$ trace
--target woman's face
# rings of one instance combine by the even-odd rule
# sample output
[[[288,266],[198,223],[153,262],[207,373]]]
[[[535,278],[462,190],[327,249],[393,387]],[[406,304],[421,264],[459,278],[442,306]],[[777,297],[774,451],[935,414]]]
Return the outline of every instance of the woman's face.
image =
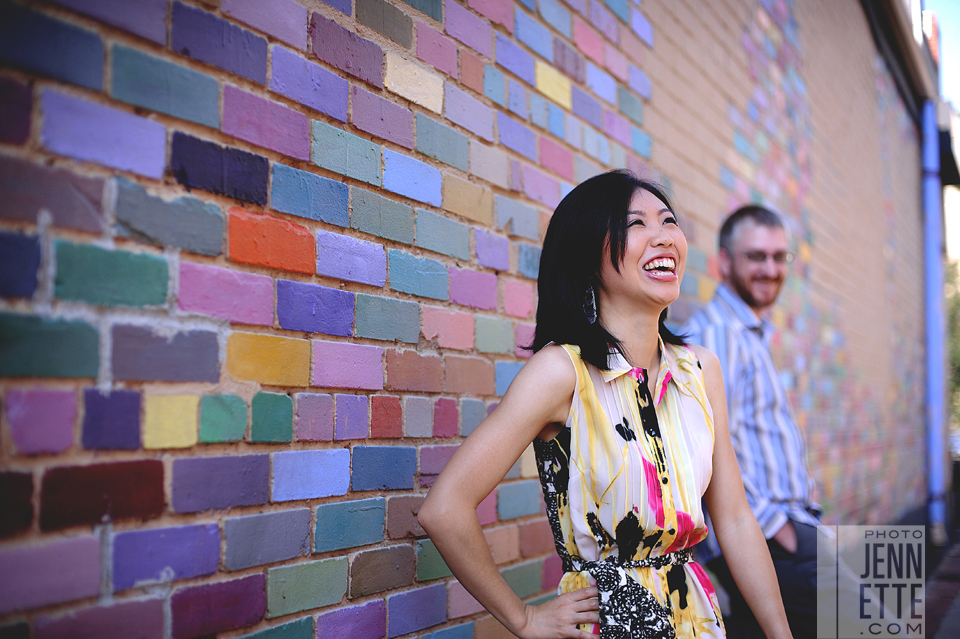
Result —
[[[651,307],[658,312],[678,298],[687,252],[686,239],[678,224],[676,217],[658,197],[645,190],[637,190],[632,197],[627,214],[627,229],[624,255],[619,274],[610,261],[609,245],[604,248],[600,274],[600,289],[606,303],[617,305],[621,303]]]

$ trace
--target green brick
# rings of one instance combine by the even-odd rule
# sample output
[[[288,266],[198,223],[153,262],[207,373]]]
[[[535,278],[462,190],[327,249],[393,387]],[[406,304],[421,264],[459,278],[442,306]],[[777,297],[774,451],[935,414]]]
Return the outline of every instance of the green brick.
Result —
[[[476,345],[478,351],[488,353],[514,353],[515,345],[513,327],[510,321],[492,317],[478,315],[475,319]]]
[[[430,540],[423,540],[418,542],[417,551],[417,581],[422,582],[452,576],[452,573],[441,556],[434,543]]]
[[[201,124],[215,129],[219,129],[219,86],[215,78],[126,47],[117,45],[112,48],[112,95],[118,100]]]
[[[99,336],[96,328],[82,321],[44,318],[38,316],[0,313],[0,375],[14,377],[38,377],[93,378],[97,377],[99,366]]]
[[[251,441],[272,443],[291,442],[293,434],[293,406],[292,399],[286,394],[261,392],[256,394],[252,400],[251,409],[252,416],[251,423]]]
[[[417,303],[364,294],[356,294],[356,336],[391,341],[397,340],[408,343],[417,343],[419,338],[419,307]]]
[[[377,186],[381,186],[381,148],[372,142],[346,132],[339,128],[317,121],[313,121],[313,131],[312,162],[318,166]]]
[[[247,427],[247,404],[241,397],[220,394],[204,396],[201,400],[200,432],[199,437],[201,443],[231,442],[242,440]]]
[[[416,220],[416,245],[443,254],[465,260],[469,260],[469,226],[428,211],[418,209]]]
[[[271,618],[330,605],[340,603],[347,591],[348,562],[346,556],[327,559],[269,569],[267,576],[267,616]]]
[[[542,569],[543,565],[542,560],[538,560],[504,569],[501,574],[513,591],[522,599],[539,593],[542,589]]]
[[[418,112],[416,119],[417,150],[426,155],[464,171],[468,171],[469,159],[469,141],[466,136]]]
[[[136,306],[161,305],[165,303],[169,276],[167,261],[161,257],[118,250],[109,250],[94,246],[58,240],[55,244],[57,272],[55,284],[55,297],[59,299],[79,301],[108,306]]]
[[[618,103],[619,111],[639,126],[643,126],[643,105],[640,99],[622,86],[618,86]]]
[[[386,198],[377,194],[351,186],[351,203],[350,226],[365,233],[407,244],[412,244],[414,240],[414,222],[413,209],[409,206]]]
[[[304,617],[302,619],[240,637],[237,639],[312,639],[314,629],[312,617]]]
[[[402,0],[407,4],[430,16],[439,22],[443,22],[443,4],[442,0]]]

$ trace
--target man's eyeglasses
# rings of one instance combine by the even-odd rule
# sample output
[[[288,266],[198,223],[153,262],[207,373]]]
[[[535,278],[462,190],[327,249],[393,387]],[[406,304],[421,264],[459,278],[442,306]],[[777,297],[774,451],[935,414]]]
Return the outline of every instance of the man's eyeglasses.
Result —
[[[792,252],[781,251],[774,253],[767,253],[763,251],[749,251],[741,254],[749,261],[758,264],[765,263],[768,259],[772,259],[776,264],[781,265],[792,263],[794,256]]]

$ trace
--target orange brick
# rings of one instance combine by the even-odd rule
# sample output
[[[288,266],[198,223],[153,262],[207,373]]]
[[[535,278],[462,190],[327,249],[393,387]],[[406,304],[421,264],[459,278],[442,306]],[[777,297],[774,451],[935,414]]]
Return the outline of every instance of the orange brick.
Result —
[[[493,196],[490,190],[451,175],[446,175],[443,180],[442,195],[444,209],[484,224],[492,227],[493,217]]]
[[[482,95],[484,91],[484,64],[480,58],[472,53],[465,49],[460,49],[460,77],[461,81],[464,85]]]
[[[290,271],[311,274],[315,272],[316,265],[315,242],[313,235],[307,228],[272,216],[252,213],[238,207],[229,209],[229,257],[236,262],[255,264]]]
[[[484,530],[484,536],[486,540],[496,564],[503,564],[520,558],[520,530],[518,526],[514,525],[510,525]]]
[[[480,395],[490,395],[495,393],[495,371],[494,366],[489,360],[471,357],[463,357],[447,355],[444,361],[445,370],[444,391],[454,393],[464,393]]]
[[[443,385],[443,373],[441,359],[436,356],[423,356],[412,350],[398,351],[389,349],[386,354],[386,365],[387,387],[396,390],[436,392],[440,392]]]
[[[542,519],[522,524],[519,528],[519,544],[520,552],[523,557],[527,557],[552,551],[556,548],[552,532],[548,520]]]

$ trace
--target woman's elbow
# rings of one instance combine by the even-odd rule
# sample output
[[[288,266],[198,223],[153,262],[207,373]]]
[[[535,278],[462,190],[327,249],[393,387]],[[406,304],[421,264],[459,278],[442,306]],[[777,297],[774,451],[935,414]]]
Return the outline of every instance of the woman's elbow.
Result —
[[[427,496],[417,513],[418,524],[426,531],[428,535],[432,535],[436,530],[438,523],[443,519],[441,499],[431,491]]]

